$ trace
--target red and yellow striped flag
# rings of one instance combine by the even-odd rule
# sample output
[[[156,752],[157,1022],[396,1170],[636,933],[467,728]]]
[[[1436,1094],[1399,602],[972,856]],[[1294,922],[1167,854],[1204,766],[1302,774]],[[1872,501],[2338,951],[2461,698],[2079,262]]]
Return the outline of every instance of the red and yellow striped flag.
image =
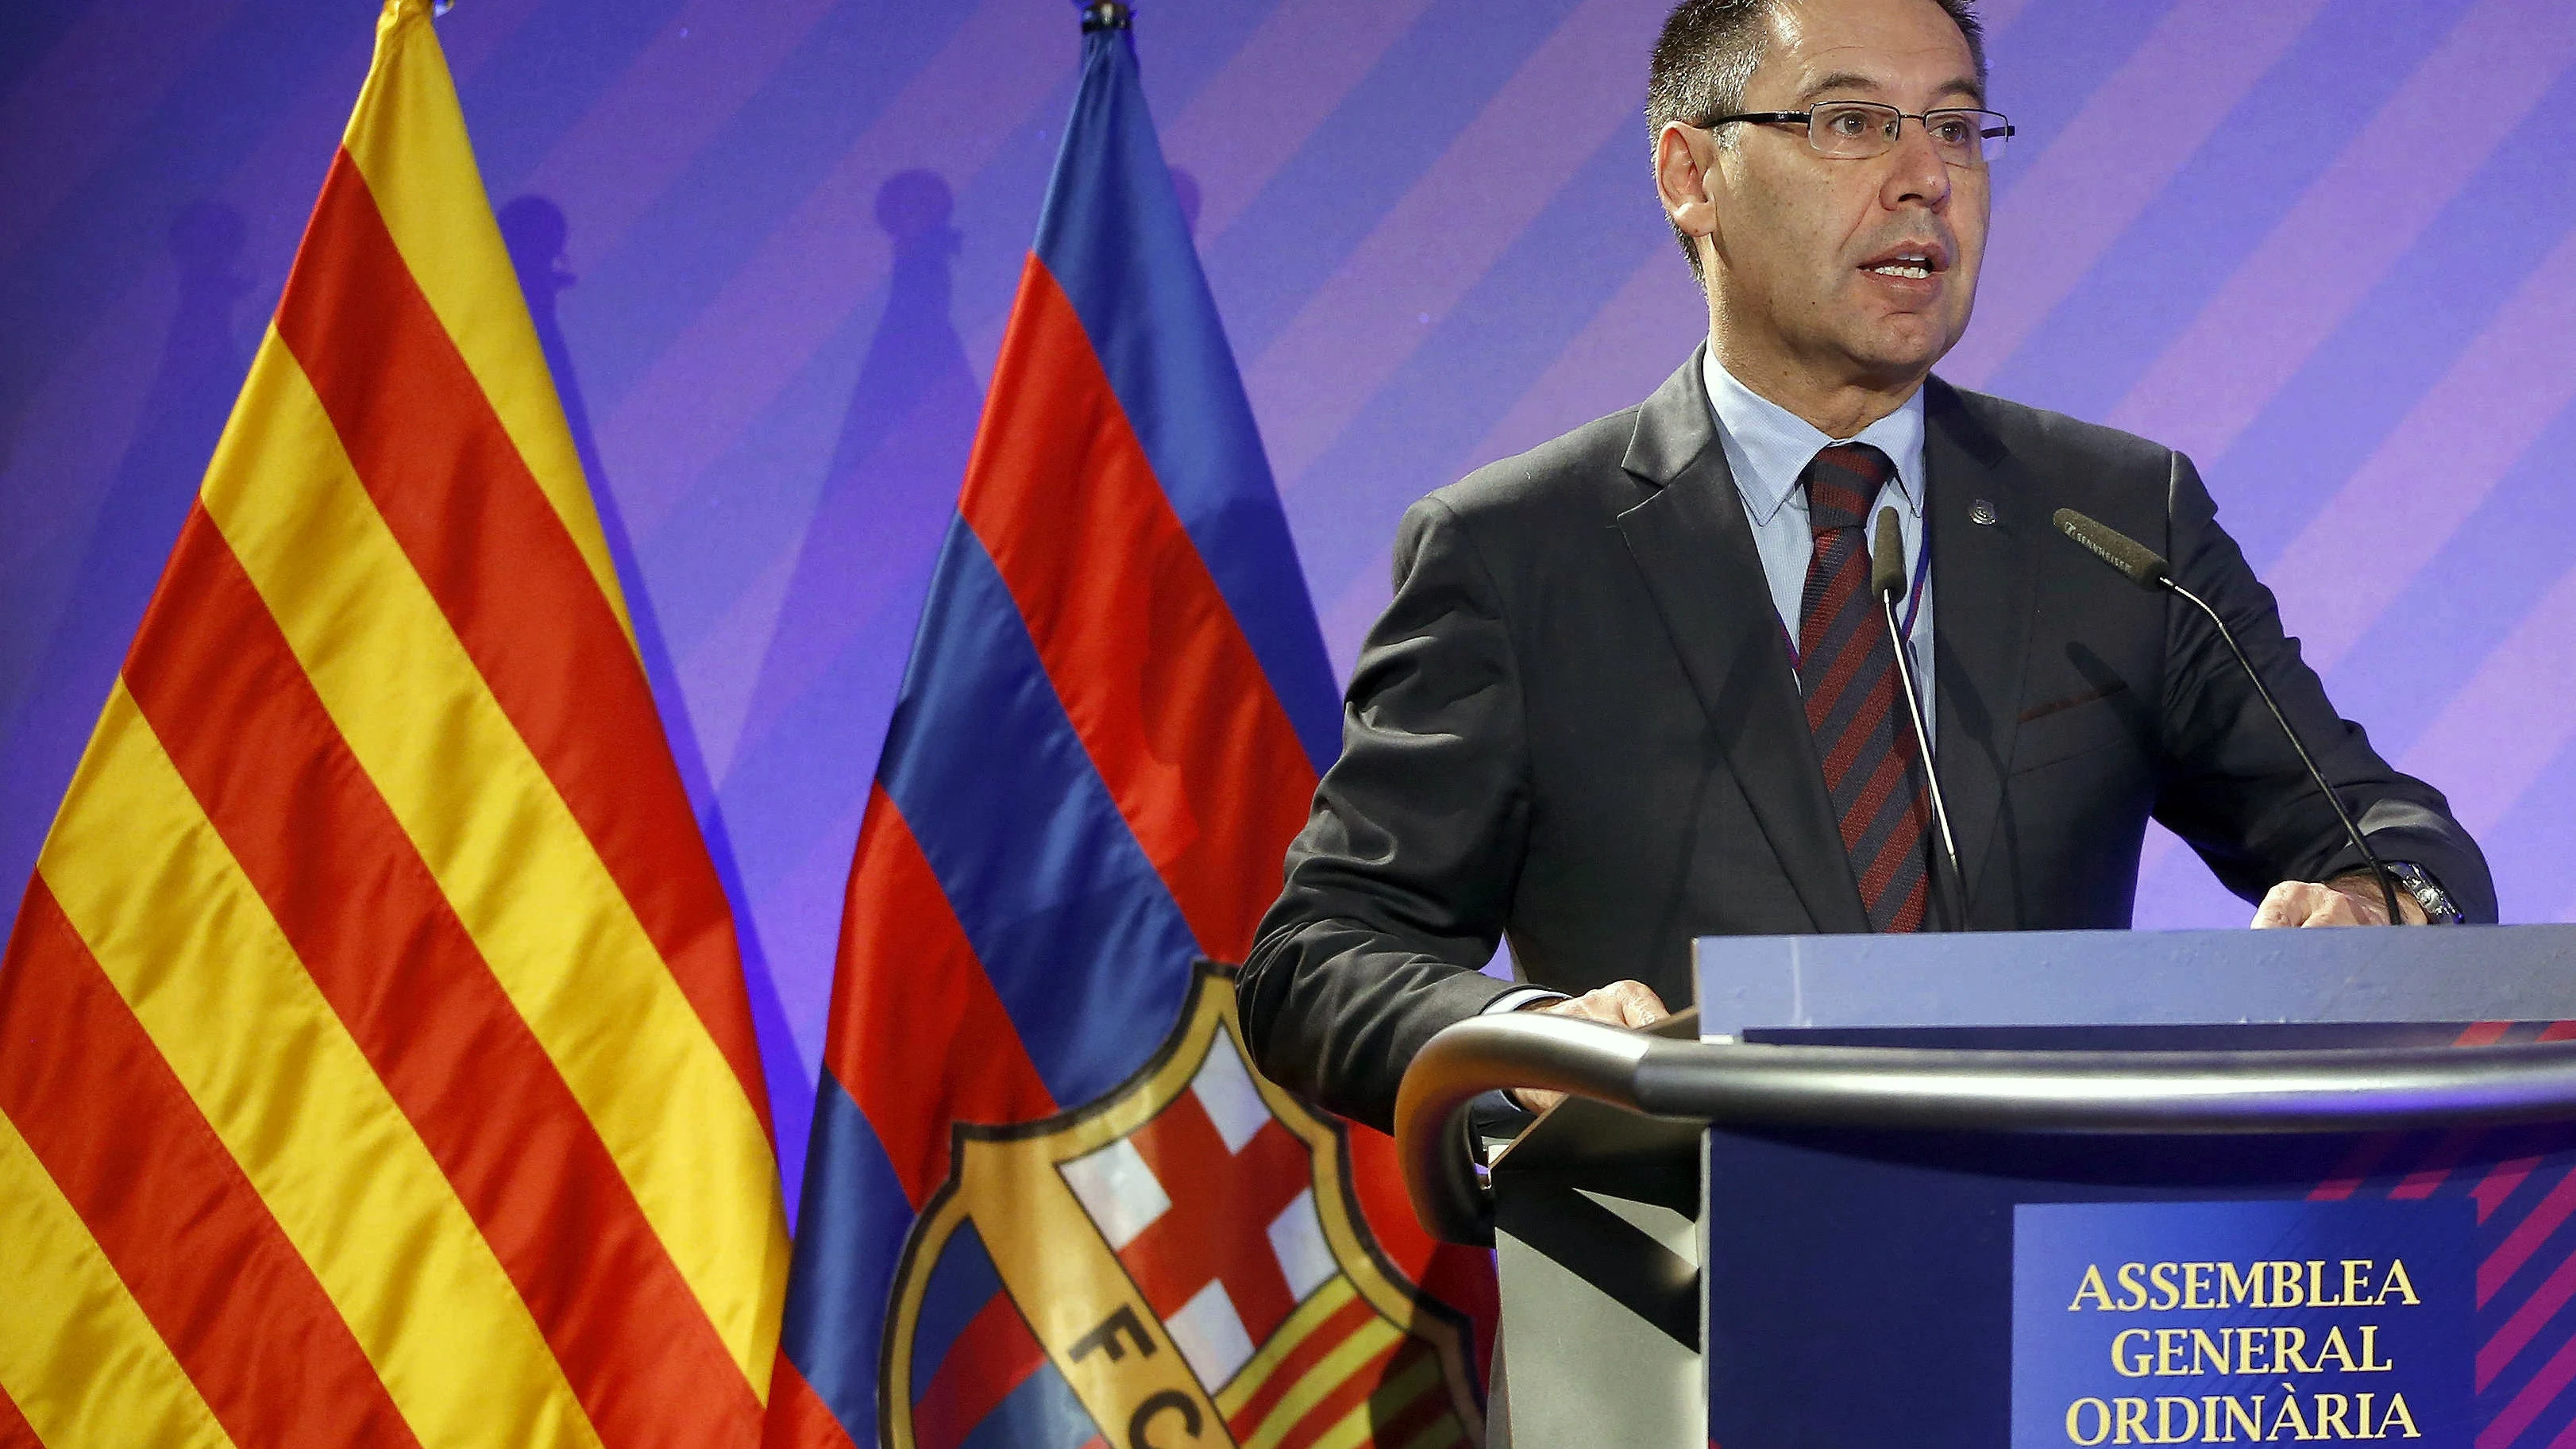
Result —
[[[764,1096],[730,916],[658,723],[596,513],[479,177],[425,0],[388,0],[370,73],[278,308],[176,550],[49,837],[0,969],[0,1443],[75,1445],[755,1445],[770,1374],[788,1251]]]

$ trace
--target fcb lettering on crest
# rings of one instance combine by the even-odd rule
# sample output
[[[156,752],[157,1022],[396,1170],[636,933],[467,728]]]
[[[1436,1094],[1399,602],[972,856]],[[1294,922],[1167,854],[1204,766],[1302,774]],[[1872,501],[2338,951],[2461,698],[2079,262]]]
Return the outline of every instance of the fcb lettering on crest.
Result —
[[[1446,1309],[1416,1296],[1377,1254],[1350,1189],[1341,1130],[1247,1068],[1230,977],[1202,964],[1178,1026],[1143,1070],[1105,1097],[1049,1119],[1005,1127],[959,1126],[950,1177],[926,1207],[903,1253],[882,1364],[882,1442],[892,1449],[953,1449],[992,1442],[1043,1449],[1152,1449],[1228,1445],[1275,1449],[1372,1444],[1392,1449],[1441,1449],[1482,1439],[1464,1332]]]

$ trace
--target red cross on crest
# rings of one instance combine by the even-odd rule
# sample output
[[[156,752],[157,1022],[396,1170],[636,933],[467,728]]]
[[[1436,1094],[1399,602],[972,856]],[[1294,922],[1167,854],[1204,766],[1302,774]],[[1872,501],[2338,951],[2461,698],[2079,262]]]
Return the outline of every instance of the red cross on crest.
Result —
[[[1239,1152],[1230,1149],[1196,1092],[1186,1093],[1129,1138],[1170,1201],[1170,1208],[1118,1253],[1157,1314],[1169,1321],[1214,1283],[1221,1287],[1251,1342],[1264,1340],[1284,1322],[1299,1300],[1266,1230],[1312,1190],[1313,1167],[1306,1145],[1268,1114]]]

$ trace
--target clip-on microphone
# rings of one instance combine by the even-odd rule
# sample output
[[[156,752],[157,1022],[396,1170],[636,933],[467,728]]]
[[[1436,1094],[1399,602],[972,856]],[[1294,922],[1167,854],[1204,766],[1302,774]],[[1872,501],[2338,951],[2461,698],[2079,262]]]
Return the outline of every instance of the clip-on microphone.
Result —
[[[2165,590],[2188,602],[2208,618],[2253,685],[2351,840],[2371,869],[2381,889],[2389,924],[2403,924],[2393,877],[2363,835],[2223,619],[2214,608],[2172,578],[2167,560],[2133,539],[2073,509],[2059,509],[2054,516],[2055,525],[2073,541],[2142,588]]]
[[[1889,634],[1908,714],[1925,774],[1934,822],[1949,869],[1950,922],[1953,930],[1965,930],[1965,885],[1946,802],[1935,768],[1925,713],[1904,630],[1896,612],[1908,589],[1900,525],[1894,508],[1882,508],[1877,516],[1872,558],[1871,586]]]

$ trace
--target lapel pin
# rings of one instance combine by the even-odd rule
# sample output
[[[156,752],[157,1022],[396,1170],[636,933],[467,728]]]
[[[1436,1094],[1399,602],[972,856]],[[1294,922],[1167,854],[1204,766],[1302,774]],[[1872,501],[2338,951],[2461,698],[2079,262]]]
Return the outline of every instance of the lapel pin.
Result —
[[[1980,498],[1973,501],[1970,511],[1971,522],[1981,526],[1992,526],[1999,522],[1999,516],[1994,506],[1990,501]]]

